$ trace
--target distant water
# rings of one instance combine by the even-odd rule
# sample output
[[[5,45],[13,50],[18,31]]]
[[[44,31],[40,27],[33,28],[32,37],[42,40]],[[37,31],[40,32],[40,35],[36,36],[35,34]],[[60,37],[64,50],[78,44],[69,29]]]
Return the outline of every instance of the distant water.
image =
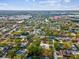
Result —
[[[12,10],[0,10],[0,16],[5,16],[18,15],[25,15],[29,14],[34,15],[40,15],[47,16],[60,15],[79,15],[79,11],[71,11],[73,10],[67,11],[62,10],[58,11],[56,10],[52,10],[50,11],[51,10],[43,11],[41,10],[40,12],[39,10],[37,11],[29,10],[31,11],[27,10],[28,11],[24,10],[14,10],[16,11]]]

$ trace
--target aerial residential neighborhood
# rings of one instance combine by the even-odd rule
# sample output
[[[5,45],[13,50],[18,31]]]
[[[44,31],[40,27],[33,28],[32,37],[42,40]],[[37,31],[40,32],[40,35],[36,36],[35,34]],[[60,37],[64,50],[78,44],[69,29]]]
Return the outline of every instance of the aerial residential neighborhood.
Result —
[[[79,0],[0,0],[0,59],[79,59]]]
[[[17,59],[68,59],[66,58],[71,59],[78,59],[79,57],[79,31],[78,16],[74,15],[74,10],[72,13],[73,15],[72,16],[68,15],[64,15],[61,13],[58,15],[49,16],[49,15],[46,16],[41,14],[41,10],[40,12],[40,16],[39,16],[37,11],[37,15],[31,15],[33,14],[29,13],[29,18],[27,13],[27,15],[18,15],[18,17],[16,20],[17,15],[9,16],[1,16],[0,19],[0,58]],[[56,13],[58,13],[57,11]]]

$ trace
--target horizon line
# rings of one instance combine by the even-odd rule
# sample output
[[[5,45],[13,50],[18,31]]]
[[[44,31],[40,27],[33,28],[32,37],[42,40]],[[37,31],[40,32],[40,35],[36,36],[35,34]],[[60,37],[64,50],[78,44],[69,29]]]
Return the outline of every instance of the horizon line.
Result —
[[[0,10],[1,11],[79,11],[79,10],[32,10],[28,9],[30,10]]]

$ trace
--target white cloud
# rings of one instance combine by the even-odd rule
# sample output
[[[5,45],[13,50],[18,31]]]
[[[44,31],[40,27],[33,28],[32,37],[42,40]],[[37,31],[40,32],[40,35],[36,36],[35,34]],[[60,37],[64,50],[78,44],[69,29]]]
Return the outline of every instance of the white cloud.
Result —
[[[74,3],[72,6],[71,1],[72,0],[37,0],[39,1],[36,0],[24,0],[27,2],[25,3],[29,2],[30,3],[30,1],[33,1],[31,3],[33,4],[29,4],[30,5],[26,4],[26,8],[25,5],[23,7],[11,5],[5,6],[8,4],[4,3],[0,3],[0,9],[10,9],[14,10],[12,9],[23,10],[79,10],[78,5],[74,5]],[[64,3],[63,4],[63,2],[64,2]]]
[[[39,9],[46,10],[72,10],[76,9],[74,10],[79,9],[77,6],[78,5],[73,5],[71,4],[71,0],[47,0],[42,0],[43,1],[39,1],[37,4],[37,2],[33,4],[32,10],[33,9],[41,10]],[[64,1],[64,5],[63,2],[63,1]]]
[[[31,2],[29,1],[35,2],[37,0],[25,0],[27,2]]]
[[[62,1],[60,0],[41,0],[43,1],[39,1],[39,3],[54,3]]]
[[[64,0],[64,2],[68,3],[72,1],[70,0]]]

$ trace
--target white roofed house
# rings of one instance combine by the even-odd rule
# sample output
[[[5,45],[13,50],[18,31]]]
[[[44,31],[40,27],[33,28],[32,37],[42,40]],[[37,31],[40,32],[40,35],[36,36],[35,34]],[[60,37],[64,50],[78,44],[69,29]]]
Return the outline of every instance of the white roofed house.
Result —
[[[42,48],[49,49],[50,45],[46,43],[44,43],[41,41],[40,45]]]

